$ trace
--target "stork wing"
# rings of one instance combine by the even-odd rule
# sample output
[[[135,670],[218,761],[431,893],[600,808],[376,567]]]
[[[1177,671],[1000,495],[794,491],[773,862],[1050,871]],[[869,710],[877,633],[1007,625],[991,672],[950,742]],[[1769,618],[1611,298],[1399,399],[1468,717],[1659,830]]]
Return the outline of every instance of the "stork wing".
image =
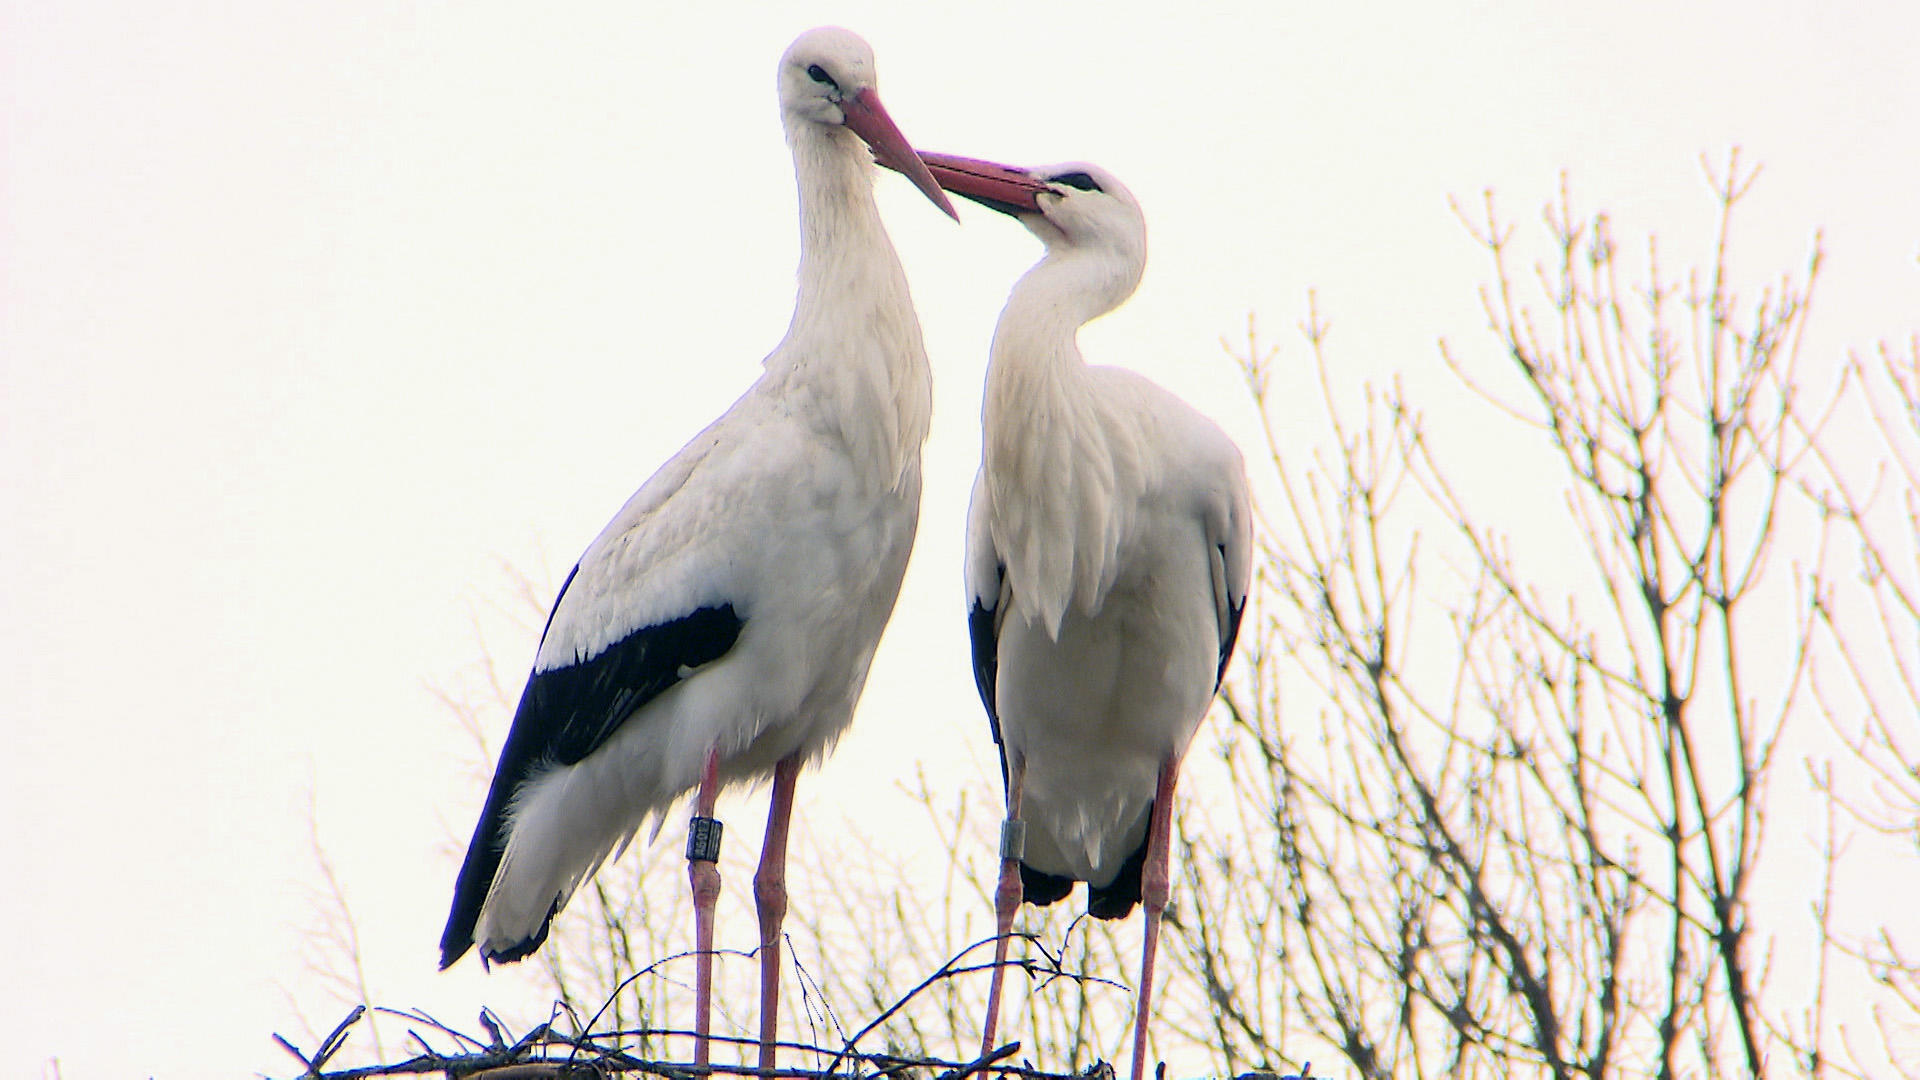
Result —
[[[1215,688],[1217,692],[1232,655],[1248,598],[1252,558],[1252,512],[1244,468],[1236,447],[1233,452],[1225,486],[1219,504],[1209,516],[1207,528],[1215,601],[1220,630],[1220,646]]]
[[[506,773],[509,763],[526,766],[525,771],[546,762],[572,766],[603,744],[631,714],[702,666],[722,658],[732,647],[745,624],[731,602],[694,608],[686,614],[635,629],[594,657],[533,673],[527,683],[503,752],[499,773]],[[566,599],[564,586],[556,605]]]
[[[502,858],[512,802],[520,787],[546,769],[576,764],[601,746],[639,709],[701,667],[728,654],[747,621],[715,568],[715,538],[698,536],[711,494],[689,482],[711,445],[698,438],[643,486],[594,542],[563,584],[544,630],[533,673],[525,686],[455,887],[454,901],[441,943],[443,969],[464,954]],[[516,955],[502,954],[496,959],[513,960],[539,946],[538,939],[523,943]]]
[[[1009,598],[1004,564],[993,546],[989,524],[983,472],[977,479],[969,507],[965,563],[965,575],[969,598],[968,623],[975,680],[996,746],[1002,742],[997,707],[998,638]],[[1003,773],[1006,762],[1002,751]]]
[[[635,630],[596,656],[575,664],[534,672],[525,688],[455,886],[454,904],[441,943],[443,968],[452,964],[471,944],[473,931],[504,852],[508,811],[520,786],[548,767],[575,764],[599,747],[637,710],[701,666],[725,656],[737,639],[745,623],[731,603],[698,608],[685,615]],[[529,953],[541,943],[534,939],[523,946]],[[519,956],[503,954],[495,958],[509,961]],[[555,611],[567,596],[564,586]]]

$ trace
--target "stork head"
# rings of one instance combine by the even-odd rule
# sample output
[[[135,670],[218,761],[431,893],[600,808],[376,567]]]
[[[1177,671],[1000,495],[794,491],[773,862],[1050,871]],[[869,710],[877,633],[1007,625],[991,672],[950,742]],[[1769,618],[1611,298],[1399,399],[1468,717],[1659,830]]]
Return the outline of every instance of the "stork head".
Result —
[[[1146,229],[1142,209],[1132,193],[1111,174],[1098,166],[1077,162],[1031,168],[1020,168],[946,154],[923,153],[919,155],[939,184],[948,191],[1016,218],[1046,245],[1050,256],[1084,253],[1098,255],[1120,268],[1129,269],[1136,285],[1146,259]]]
[[[780,61],[777,86],[784,117],[790,129],[798,123],[849,129],[869,147],[876,161],[908,177],[936,206],[957,219],[953,206],[885,110],[875,88],[875,65],[871,48],[860,36],[839,27],[822,27],[805,32],[792,43]]]

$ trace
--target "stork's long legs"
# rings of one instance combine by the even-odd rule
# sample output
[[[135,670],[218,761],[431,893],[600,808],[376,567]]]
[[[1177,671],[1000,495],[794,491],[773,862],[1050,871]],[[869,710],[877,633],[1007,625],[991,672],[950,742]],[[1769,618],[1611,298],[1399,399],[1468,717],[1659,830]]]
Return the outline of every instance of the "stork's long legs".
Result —
[[[709,1059],[708,1037],[711,1021],[714,913],[721,887],[721,879],[717,864],[720,840],[719,822],[713,818],[718,792],[718,747],[708,753],[689,831],[688,852],[688,869],[696,920],[695,1039],[694,1062],[705,1066]]]
[[[785,866],[788,831],[800,763],[799,755],[780,760],[775,767],[766,833],[760,865],[753,881],[760,930],[761,989],[759,1067],[765,1070],[775,1068],[781,953],[780,931],[787,908],[788,893],[785,884]]]
[[[1001,841],[1001,871],[995,894],[997,937],[982,1043],[982,1056],[994,1050],[1005,969],[1014,919],[1023,899],[1023,886],[1019,870],[1023,853],[1024,825],[1021,808],[1025,766],[1024,760],[1019,754],[1009,752],[1008,760],[1007,814]]]
[[[1160,923],[1170,895],[1169,857],[1172,809],[1179,763],[1178,756],[1169,758],[1161,767],[1150,825],[1149,847],[1142,871],[1142,903],[1145,919],[1141,974],[1136,992],[1137,1003],[1132,1071],[1132,1080],[1142,1080],[1147,1056],[1147,1037]]]

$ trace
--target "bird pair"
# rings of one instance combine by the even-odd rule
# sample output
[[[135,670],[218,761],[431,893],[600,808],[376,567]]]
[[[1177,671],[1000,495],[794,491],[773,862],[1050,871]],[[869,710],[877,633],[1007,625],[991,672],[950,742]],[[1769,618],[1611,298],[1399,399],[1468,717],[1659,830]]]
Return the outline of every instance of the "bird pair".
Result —
[[[557,596],[460,874],[440,953],[445,968],[477,944],[483,962],[518,960],[537,950],[571,893],[644,824],[694,793],[687,857],[696,918],[695,1062],[707,1064],[719,834],[715,800],[725,786],[772,776],[769,820],[754,889],[761,939],[760,1066],[774,1067],[787,833],[798,774],[847,728],[904,574],[919,517],[921,449],[931,418],[931,376],[904,274],[873,202],[871,159],[904,174],[942,210],[957,217],[942,188],[1015,217],[1046,244],[1046,255],[1016,284],[994,335],[985,391],[983,459],[969,510],[966,568],[974,673],[1002,759],[1008,809],[995,902],[999,935],[982,1048],[992,1050],[1011,926],[1022,900],[1050,904],[1085,880],[1093,913],[1110,919],[1146,907],[1132,1075],[1142,1076],[1159,921],[1167,900],[1170,817],[1179,763],[1220,682],[1245,604],[1252,542],[1244,467],[1231,439],[1176,397],[1130,371],[1086,366],[1074,342],[1079,326],[1125,301],[1144,272],[1146,232],[1137,202],[1113,177],[1090,165],[1024,170],[913,150],[878,100],[871,49],[850,31],[827,27],[802,34],[780,59],[777,90],[800,191],[801,252],[794,320],[753,387],[646,482],[586,550]]]

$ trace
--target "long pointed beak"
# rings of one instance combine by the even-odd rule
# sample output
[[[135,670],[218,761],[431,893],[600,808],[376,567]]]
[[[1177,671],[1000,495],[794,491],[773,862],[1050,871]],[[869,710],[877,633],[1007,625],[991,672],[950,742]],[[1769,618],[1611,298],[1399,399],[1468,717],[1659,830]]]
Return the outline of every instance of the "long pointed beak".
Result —
[[[946,154],[919,152],[919,158],[939,185],[946,190],[1002,213],[1017,217],[1042,211],[1037,196],[1049,190],[1049,185],[1026,170],[982,160]]]
[[[957,221],[957,212],[927,167],[915,153],[886,111],[873,89],[866,89],[841,101],[845,126],[857,134],[870,148],[879,163],[906,176],[939,208]]]

